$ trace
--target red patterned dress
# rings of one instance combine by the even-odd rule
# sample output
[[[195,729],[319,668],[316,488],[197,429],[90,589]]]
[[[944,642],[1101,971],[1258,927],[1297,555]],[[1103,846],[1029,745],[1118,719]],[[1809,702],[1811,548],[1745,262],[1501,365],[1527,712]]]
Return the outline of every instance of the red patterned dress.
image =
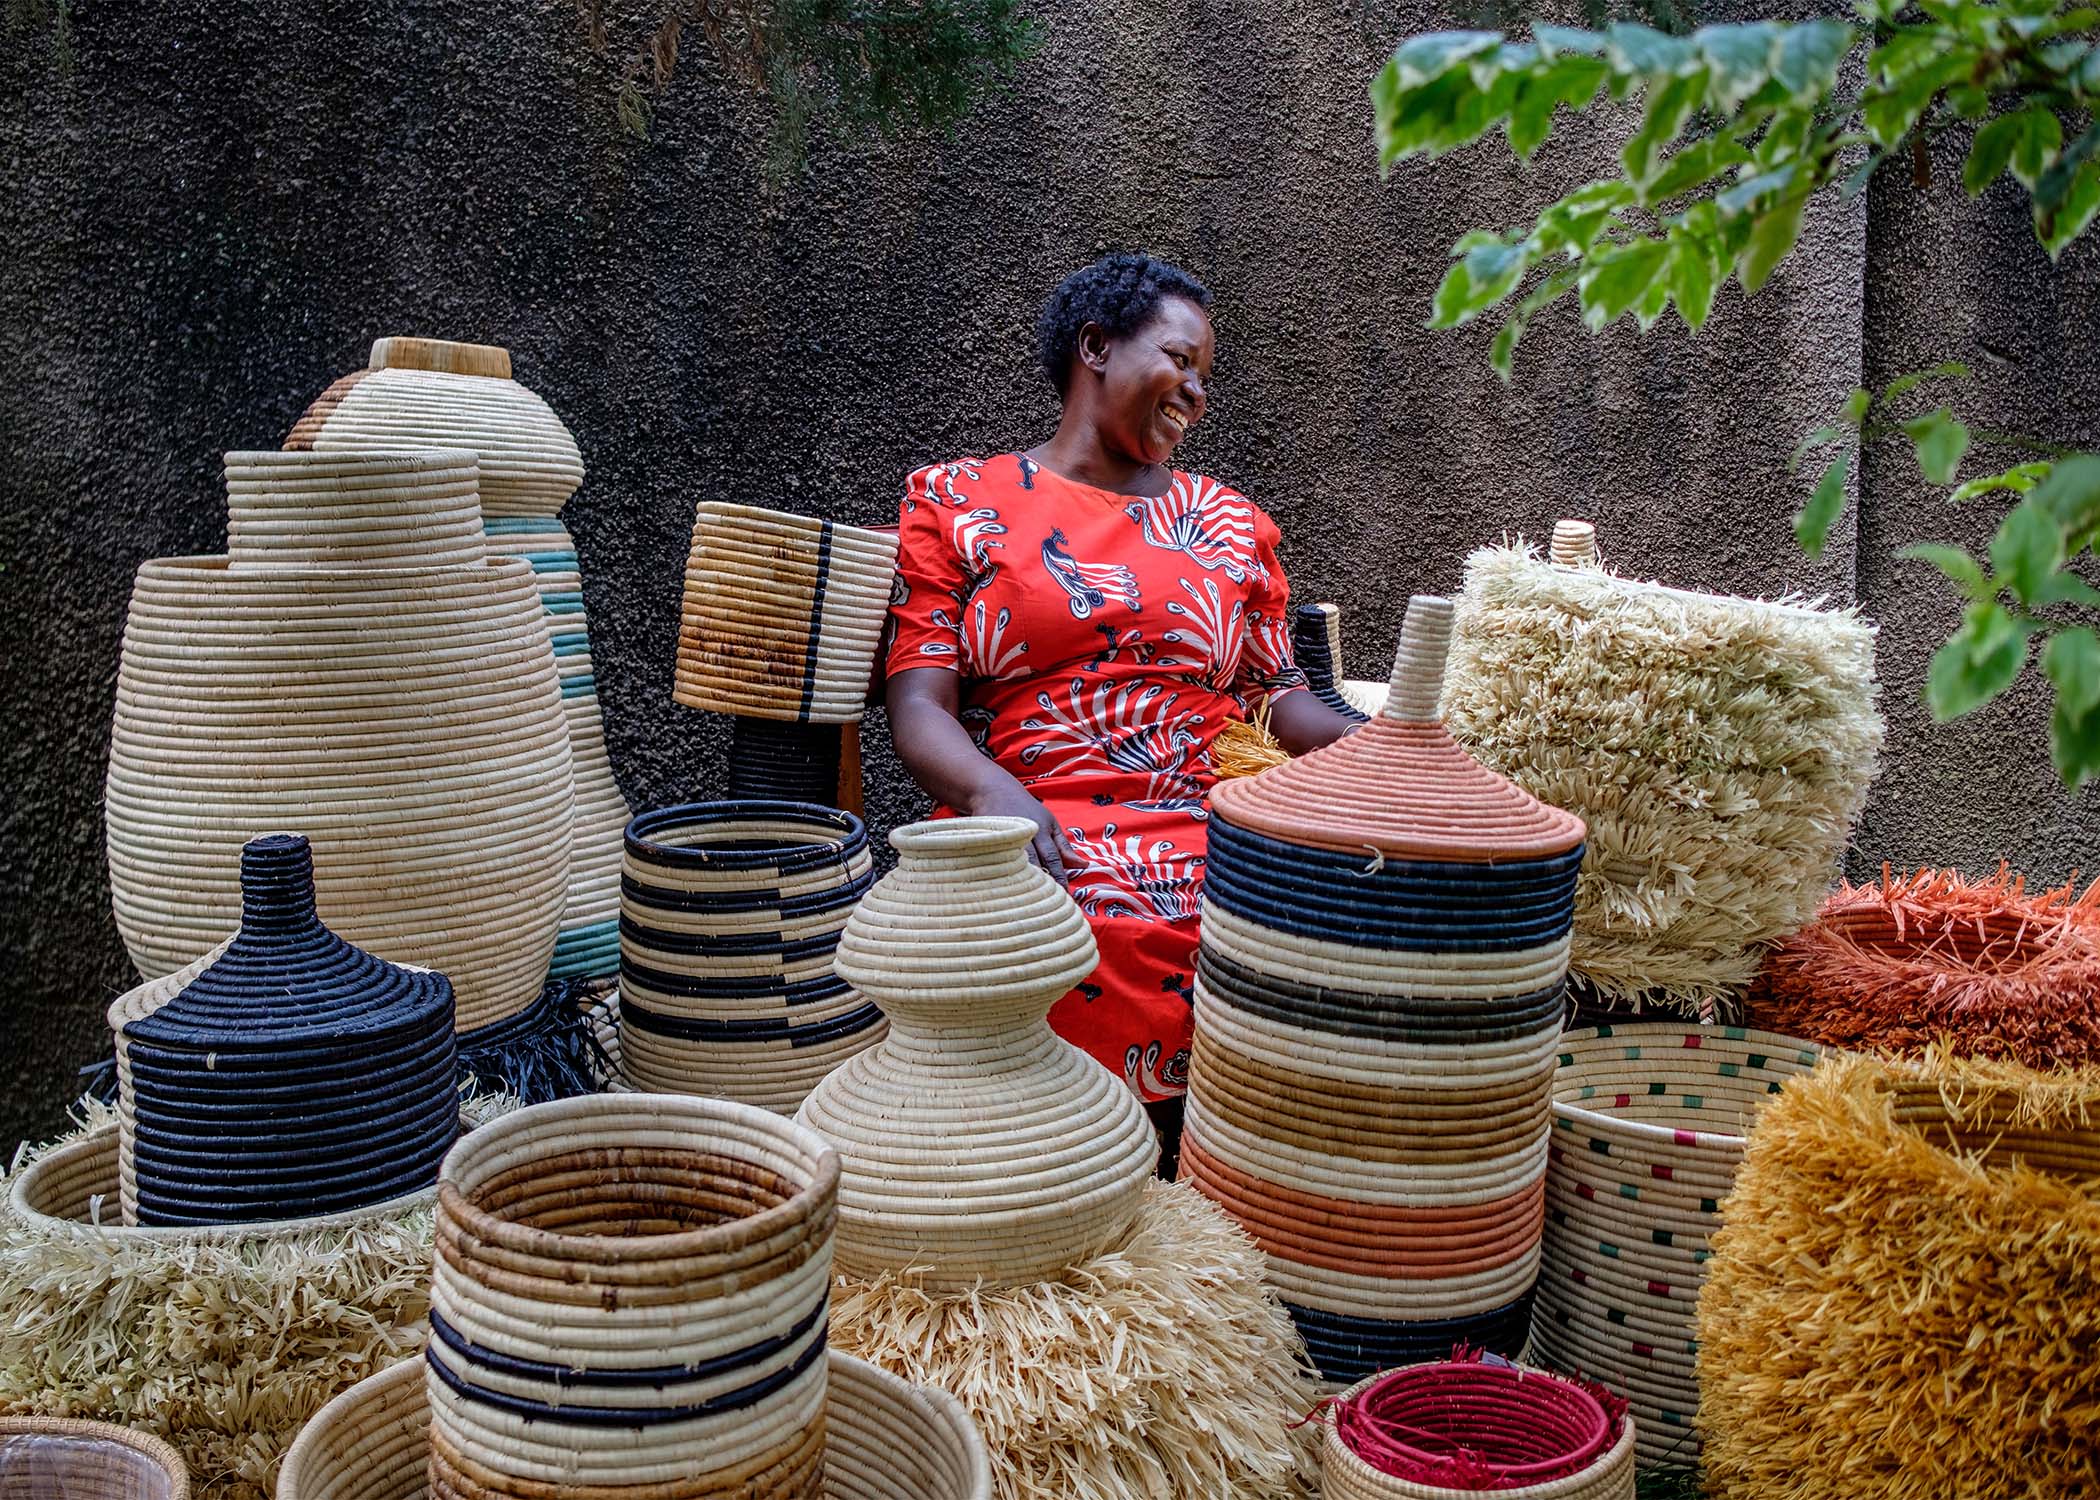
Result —
[[[1102,955],[1098,970],[1051,1011],[1052,1025],[1152,1101],[1186,1090],[1199,895],[1205,862],[1211,744],[1226,723],[1247,717],[1247,698],[1306,686],[1290,655],[1286,580],[1277,558],[1278,528],[1249,500],[1212,479],[1176,471],[1165,496],[1127,496],[1067,480],[1017,454],[934,465],[912,475],[904,497],[890,673],[931,666],[960,672],[960,719],[982,750],[1040,799],[1059,824],[1076,859],[1068,864],[1071,894],[1089,918]]]

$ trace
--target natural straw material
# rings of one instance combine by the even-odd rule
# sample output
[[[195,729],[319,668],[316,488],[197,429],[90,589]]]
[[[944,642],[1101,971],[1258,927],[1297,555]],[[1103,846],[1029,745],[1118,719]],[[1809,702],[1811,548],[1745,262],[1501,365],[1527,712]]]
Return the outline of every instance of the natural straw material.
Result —
[[[1936,1040],[1963,1056],[2004,1058],[2042,1069],[2100,1064],[2100,881],[2079,895],[2074,884],[2035,893],[2003,866],[1990,880],[1971,882],[1952,871],[1929,869],[1860,886],[1844,883],[1824,901],[1815,921],[1773,950],[1750,997],[1751,1014],[1758,1022],[1835,1045],[1915,1054]]]
[[[1708,595],[1623,579],[1595,566],[1556,566],[1522,542],[1476,551],[1468,562],[1444,703],[1449,729],[1481,760],[1540,797],[1581,816],[1589,826],[1590,856],[1579,895],[1572,971],[1609,1002],[1667,1005],[1711,1019],[1753,978],[1763,948],[1807,922],[1831,878],[1872,776],[1882,739],[1873,664],[1874,628],[1851,611]]]
[[[164,1441],[142,1432],[111,1424],[60,1418],[0,1418],[0,1496],[7,1500],[188,1500],[190,1489],[187,1470],[179,1454]]]
[[[2100,1467],[2100,1139],[2100,1069],[2042,1075],[2008,1063],[1963,1062],[1935,1049],[1917,1062],[1834,1055],[1767,1104],[1750,1134],[1700,1300],[1698,1360],[1706,1481],[1720,1500],[1945,1500],[2065,1500],[2093,1493]]]
[[[454,445],[435,445],[354,455],[318,455],[302,452],[228,452],[223,459],[228,501],[228,556],[235,565],[458,566],[477,564],[485,557],[475,455]]]
[[[1016,818],[956,818],[912,824],[891,834],[900,864],[861,900],[838,943],[837,973],[883,1008],[891,1027],[882,1043],[846,1062],[814,1089],[796,1118],[836,1144],[846,1160],[840,1196],[839,1265],[849,1273],[909,1272],[931,1288],[1020,1285],[1043,1279],[1117,1244],[1130,1227],[1154,1167],[1158,1143],[1140,1104],[1119,1080],[1049,1029],[1050,1006],[1093,970],[1098,956],[1088,922],[1064,890],[1025,857],[1035,825]]]
[[[1802,1040],[1763,1032],[1666,1022],[1613,1025],[1569,1032],[1560,1041],[1559,1067],[1553,1079],[1554,1144],[1547,1179],[1547,1220],[1531,1356],[1552,1368],[1593,1378],[1629,1398],[1639,1419],[1642,1466],[1685,1465],[1696,1459],[1693,1309],[1719,1222],[1718,1201],[1731,1186],[1750,1122],[1783,1085],[1816,1064],[1818,1049]]]
[[[909,1277],[841,1278],[833,1299],[832,1343],[906,1379],[953,1393],[985,1434],[998,1500],[1280,1500],[1294,1492],[1295,1453],[1288,1425],[1308,1404],[1290,1324],[1261,1285],[1261,1255],[1220,1213],[1184,1186],[1149,1184],[1136,1223],[1120,1247],[1074,1266],[1056,1280],[1000,1290],[937,1292]]]
[[[321,916],[345,939],[392,961],[435,969],[453,982],[462,1032],[523,1011],[540,993],[566,893],[573,808],[570,753],[554,666],[529,567],[512,559],[452,567],[234,566],[219,558],[151,560],[139,569],[125,631],[106,791],[107,846],[117,922],[141,975],[154,979],[204,954],[239,925],[239,849],[254,834],[293,828],[313,841]]]
[[[698,507],[686,575],[674,697],[689,706],[764,719],[840,724],[860,720],[891,592],[898,540],[895,535],[748,506],[706,500]]]

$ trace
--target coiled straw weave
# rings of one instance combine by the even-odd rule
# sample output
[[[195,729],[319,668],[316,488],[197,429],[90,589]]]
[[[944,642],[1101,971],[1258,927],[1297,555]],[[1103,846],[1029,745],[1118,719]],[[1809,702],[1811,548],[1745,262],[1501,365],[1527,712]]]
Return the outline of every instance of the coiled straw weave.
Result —
[[[0,1500],[188,1500],[190,1490],[187,1467],[173,1448],[148,1434],[112,1424],[58,1418],[0,1417]]]

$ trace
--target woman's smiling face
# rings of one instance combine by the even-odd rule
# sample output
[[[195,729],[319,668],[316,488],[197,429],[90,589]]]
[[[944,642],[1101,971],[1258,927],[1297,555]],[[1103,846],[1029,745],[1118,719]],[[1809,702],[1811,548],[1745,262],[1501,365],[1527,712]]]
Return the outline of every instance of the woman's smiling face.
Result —
[[[1204,413],[1214,351],[1214,334],[1208,312],[1189,299],[1169,296],[1161,301],[1152,320],[1122,339],[1109,340],[1094,327],[1081,334],[1080,356],[1101,375],[1100,428],[1103,440],[1143,463],[1165,464],[1185,434]]]

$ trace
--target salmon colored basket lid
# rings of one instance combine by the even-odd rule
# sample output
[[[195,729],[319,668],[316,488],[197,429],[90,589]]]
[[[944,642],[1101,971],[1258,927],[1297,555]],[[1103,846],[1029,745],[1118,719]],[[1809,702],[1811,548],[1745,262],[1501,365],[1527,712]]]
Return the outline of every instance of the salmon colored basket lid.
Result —
[[[1571,850],[1587,837],[1582,819],[1538,799],[1472,758],[1446,730],[1436,712],[1451,633],[1452,605],[1448,599],[1420,594],[1410,600],[1394,665],[1389,701],[1377,716],[1354,734],[1255,776],[1221,782],[1212,793],[1213,808],[1235,825],[1285,842],[1414,860],[1472,862],[1541,858]]]

